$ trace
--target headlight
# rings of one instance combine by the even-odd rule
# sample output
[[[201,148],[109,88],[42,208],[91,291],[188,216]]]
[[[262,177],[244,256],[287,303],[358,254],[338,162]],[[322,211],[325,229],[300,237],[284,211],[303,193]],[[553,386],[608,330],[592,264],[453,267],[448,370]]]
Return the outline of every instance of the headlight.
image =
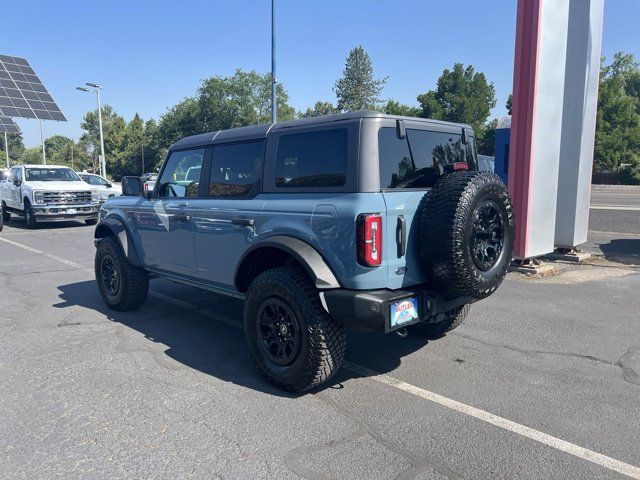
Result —
[[[44,191],[34,191],[33,194],[34,203],[37,204],[44,204]]]
[[[93,202],[98,202],[99,200],[99,195],[97,190],[92,190],[91,194],[91,198]]]

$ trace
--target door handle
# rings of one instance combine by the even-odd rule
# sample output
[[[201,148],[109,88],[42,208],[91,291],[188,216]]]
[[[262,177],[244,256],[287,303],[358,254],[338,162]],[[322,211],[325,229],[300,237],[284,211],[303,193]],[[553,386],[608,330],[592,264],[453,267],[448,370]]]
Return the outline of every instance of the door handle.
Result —
[[[255,221],[254,220],[254,219],[242,217],[236,217],[238,218],[233,218],[231,219],[231,223],[235,225],[246,226],[250,226],[250,227],[254,226]]]
[[[403,215],[399,215],[397,221],[396,233],[397,251],[397,257],[400,258],[406,255],[406,221]]]
[[[189,206],[189,203],[187,202],[170,202],[166,204],[166,207],[169,208],[185,207]]]
[[[190,215],[182,214],[176,214],[174,215],[173,216],[173,220],[179,222],[187,222],[191,220],[191,216]]]

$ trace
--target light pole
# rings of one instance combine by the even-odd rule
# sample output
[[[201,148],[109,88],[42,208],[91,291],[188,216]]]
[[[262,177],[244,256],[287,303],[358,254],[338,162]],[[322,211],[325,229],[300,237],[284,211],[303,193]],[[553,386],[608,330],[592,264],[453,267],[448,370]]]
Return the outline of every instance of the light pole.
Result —
[[[8,169],[10,165],[9,162],[9,156],[8,141],[7,132],[4,132],[4,142],[5,146],[6,162],[7,169]]]
[[[271,58],[272,62],[271,68],[272,72],[272,101],[271,122],[276,124],[277,118],[277,107],[276,96],[277,90],[276,67],[276,51],[275,28],[275,0],[271,0],[271,34],[272,38],[271,45]]]
[[[105,156],[104,147],[103,131],[101,110],[100,93],[101,88],[99,84],[87,82],[85,85],[93,88],[96,94],[97,102],[99,124],[100,142],[101,151],[100,160],[100,174],[106,179],[106,160]],[[90,90],[84,87],[76,87],[76,89],[85,92],[90,92]]]
[[[42,119],[40,119],[41,140],[42,144],[42,151],[43,165],[46,165],[46,156],[45,145],[44,132],[43,123],[44,123]]]

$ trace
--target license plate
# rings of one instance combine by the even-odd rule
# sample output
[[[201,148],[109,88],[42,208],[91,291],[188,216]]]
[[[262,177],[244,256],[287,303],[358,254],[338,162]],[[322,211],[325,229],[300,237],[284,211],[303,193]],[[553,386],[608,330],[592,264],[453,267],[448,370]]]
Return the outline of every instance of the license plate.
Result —
[[[399,301],[395,302],[390,305],[390,324],[391,328],[397,327],[414,321],[415,320],[419,319],[418,306],[418,301],[416,297],[412,297]]]
[[[66,212],[66,214],[71,215],[73,215],[77,214],[77,210],[75,209],[67,209]]]

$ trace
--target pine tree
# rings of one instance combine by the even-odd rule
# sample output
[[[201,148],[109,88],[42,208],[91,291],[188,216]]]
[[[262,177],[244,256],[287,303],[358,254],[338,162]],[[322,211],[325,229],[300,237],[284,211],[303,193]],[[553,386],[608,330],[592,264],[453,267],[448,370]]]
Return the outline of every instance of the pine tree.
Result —
[[[341,111],[354,111],[366,109],[375,109],[380,100],[379,97],[387,78],[378,79],[374,79],[372,62],[369,56],[362,46],[358,46],[351,50],[347,58],[342,78],[336,81],[334,88],[337,98],[337,108]]]

